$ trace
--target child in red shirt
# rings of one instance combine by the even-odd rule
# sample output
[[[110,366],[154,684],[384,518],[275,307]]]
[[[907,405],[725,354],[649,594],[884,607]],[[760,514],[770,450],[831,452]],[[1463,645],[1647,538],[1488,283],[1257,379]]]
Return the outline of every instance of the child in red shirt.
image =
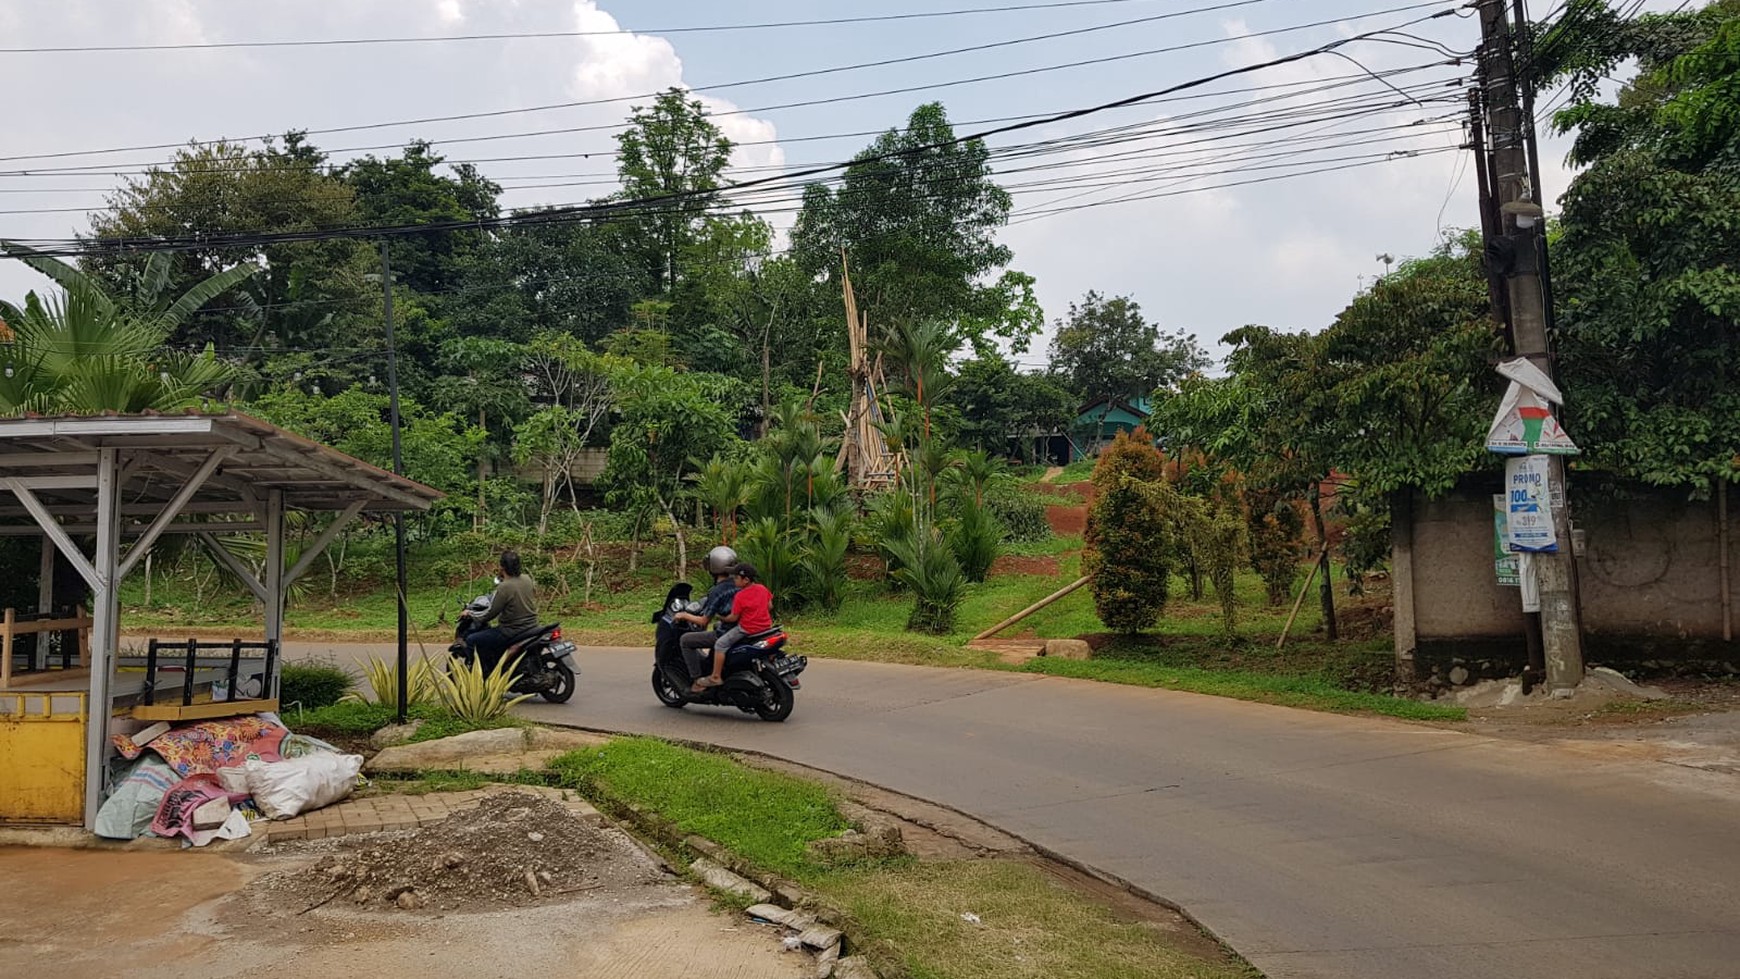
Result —
[[[732,628],[720,635],[714,646],[712,675],[698,679],[692,688],[695,693],[721,685],[726,654],[746,637],[771,630],[773,626],[771,614],[772,595],[769,589],[757,581],[758,573],[752,564],[742,563],[735,568],[734,581],[739,590],[734,598],[730,614],[721,617],[721,621],[732,624]]]

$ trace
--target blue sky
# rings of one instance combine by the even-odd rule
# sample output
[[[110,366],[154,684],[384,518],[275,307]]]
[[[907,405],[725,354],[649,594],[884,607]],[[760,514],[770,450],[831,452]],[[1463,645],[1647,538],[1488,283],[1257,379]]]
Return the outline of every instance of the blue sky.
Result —
[[[418,45],[0,56],[0,87],[30,96],[10,100],[0,156],[177,142],[637,95],[680,83],[693,87],[937,51],[1229,4],[1236,0],[1121,0],[1103,5],[876,24],[722,33],[654,33],[658,28],[993,6],[1000,0],[899,0],[877,5],[839,1],[744,0],[730,5],[681,0],[319,0],[239,4],[217,0],[0,0],[0,47],[626,29],[638,34]],[[1442,152],[1372,167],[1030,218],[1004,232],[1018,268],[1035,275],[1048,316],[1056,317],[1087,289],[1134,296],[1152,318],[1213,344],[1226,331],[1249,322],[1320,329],[1382,264],[1376,255],[1415,255],[1431,249],[1440,229],[1474,223],[1474,187],[1461,153]],[[975,120],[1091,105],[1281,55],[1453,6],[1380,14],[1409,0],[1258,0],[1225,9],[910,64],[703,92],[719,113],[953,80],[1204,41],[1197,49],[998,81],[817,106],[721,115],[727,133],[745,143],[736,162],[749,169],[831,162],[862,148],[869,138],[791,139],[898,126],[917,103],[938,98],[955,120]],[[509,206],[570,202],[607,192],[612,144],[608,130],[449,144],[439,148],[454,160],[536,155],[562,158],[479,163],[509,186]],[[158,150],[0,164],[0,210],[96,206],[119,172],[167,157]],[[627,114],[628,102],[314,137],[329,148],[615,125]],[[1213,99],[1128,110],[1009,137],[1001,142],[1058,136],[1215,105]],[[0,237],[65,237],[85,227],[81,214],[0,214]],[[1346,77],[1359,70],[1341,59],[1320,57],[1222,87]],[[1345,50],[1373,70],[1428,64],[1443,54],[1367,41]],[[1441,122],[1436,132],[1322,155],[1351,156],[1397,148],[1448,149],[1460,141],[1452,126]],[[1477,42],[1473,18],[1446,17],[1409,30],[1462,51]],[[1346,128],[1447,118],[1457,107],[1431,104],[1346,123]],[[97,162],[109,170],[51,177],[6,175],[17,167]],[[1191,157],[1201,176],[1166,186],[1180,191],[1277,171],[1216,178],[1213,158]],[[0,262],[0,293],[13,297],[40,281],[14,263]],[[1546,146],[1549,198],[1563,190],[1562,144]],[[1063,194],[1050,189],[1017,196],[1018,214]],[[1084,174],[1132,166],[1072,156]],[[1325,19],[1336,23],[1265,37],[1251,35]],[[1088,190],[1074,204],[1130,191]],[[1459,71],[1446,67],[1409,76],[1451,78]],[[581,187],[521,186],[585,181]]]

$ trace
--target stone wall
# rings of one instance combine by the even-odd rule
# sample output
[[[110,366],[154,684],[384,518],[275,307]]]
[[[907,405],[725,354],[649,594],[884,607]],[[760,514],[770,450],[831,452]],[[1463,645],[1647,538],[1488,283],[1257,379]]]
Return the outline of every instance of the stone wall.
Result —
[[[1580,502],[1573,485],[1573,522],[1584,538],[1577,559],[1587,661],[1634,672],[1733,671],[1740,665],[1740,643],[1723,640],[1716,503],[1687,499],[1683,491],[1643,490],[1621,500],[1590,495]],[[1496,477],[1488,481],[1473,481],[1442,500],[1413,500],[1412,561],[1395,561],[1398,573],[1411,566],[1411,582],[1396,582],[1397,605],[1412,596],[1412,636],[1406,635],[1407,616],[1398,608],[1398,651],[1405,657],[1411,648],[1417,677],[1444,676],[1459,665],[1473,677],[1515,674],[1527,661],[1519,590],[1496,584],[1491,547],[1491,496],[1500,489]],[[1730,527],[1730,567],[1740,571],[1740,549],[1734,548],[1735,527]],[[1398,547],[1406,546],[1407,528],[1398,529]]]

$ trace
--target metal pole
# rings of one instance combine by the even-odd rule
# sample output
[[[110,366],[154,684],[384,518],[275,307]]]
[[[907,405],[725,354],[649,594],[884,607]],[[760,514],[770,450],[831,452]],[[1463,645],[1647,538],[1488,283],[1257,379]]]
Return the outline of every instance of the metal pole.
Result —
[[[397,607],[397,722],[405,724],[408,707],[408,627],[406,549],[404,514],[400,511],[394,513]],[[392,276],[387,241],[380,242],[381,273],[383,289],[385,334],[386,338],[393,470],[396,475],[403,475],[401,420],[393,314]]]
[[[1545,290],[1541,274],[1543,218],[1537,208],[1532,214],[1507,210],[1506,205],[1538,204],[1536,178],[1528,166],[1528,129],[1522,116],[1505,0],[1478,0],[1482,34],[1482,67],[1496,190],[1501,212],[1501,237],[1508,242],[1513,266],[1507,273],[1510,325],[1516,352],[1552,377]],[[1541,600],[1542,637],[1549,688],[1556,693],[1567,692],[1582,682],[1584,667],[1575,572],[1566,489],[1566,469],[1562,457],[1552,455],[1548,483],[1555,534],[1560,543],[1558,552],[1538,555],[1534,562]]]
[[[109,727],[112,714],[112,683],[118,635],[119,495],[117,449],[103,449],[99,452],[96,549],[93,561],[97,579],[93,587],[93,616],[89,670],[89,696],[87,712],[85,791],[83,821],[87,830],[92,828],[106,794],[110,750]]]

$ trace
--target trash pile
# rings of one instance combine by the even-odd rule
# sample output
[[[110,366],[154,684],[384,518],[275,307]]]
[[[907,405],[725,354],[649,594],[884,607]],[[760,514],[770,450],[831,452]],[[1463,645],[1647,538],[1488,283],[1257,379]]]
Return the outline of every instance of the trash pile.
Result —
[[[363,757],[345,754],[320,739],[291,733],[274,713],[260,713],[172,727],[161,722],[131,735],[114,735],[113,744],[128,765],[117,777],[114,790],[97,815],[95,833],[105,838],[129,840],[144,836],[186,839],[191,846],[205,846],[215,839],[237,839],[250,835],[249,822],[260,818],[289,819],[348,797],[358,783]]]
[[[264,876],[255,885],[275,906],[298,914],[331,903],[367,910],[464,910],[526,905],[601,888],[650,883],[660,877],[629,841],[579,818],[557,801],[523,792],[504,792],[419,829],[315,841],[300,846],[305,849],[324,849],[336,844],[340,849],[310,867]]]

